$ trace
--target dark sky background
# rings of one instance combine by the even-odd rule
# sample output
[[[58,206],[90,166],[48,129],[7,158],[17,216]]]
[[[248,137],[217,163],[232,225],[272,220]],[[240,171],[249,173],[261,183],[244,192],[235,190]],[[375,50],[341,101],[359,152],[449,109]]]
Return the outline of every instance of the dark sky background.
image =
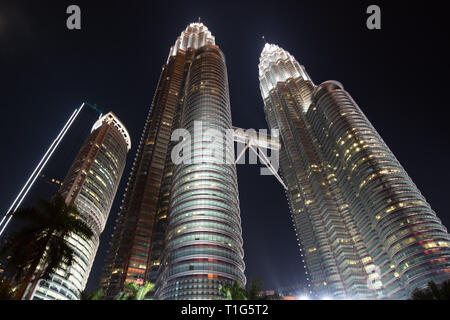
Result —
[[[84,101],[97,105],[104,111],[114,111],[131,133],[133,147],[107,224],[88,284],[88,291],[97,286],[105,255],[138,142],[162,66],[166,61],[170,47],[188,24],[200,18],[212,32],[227,59],[233,121],[235,126],[258,129],[266,127],[258,80],[257,66],[264,43],[261,36],[289,51],[305,67],[316,84],[332,79],[340,81],[358,103],[447,227],[450,223],[449,187],[448,90],[449,58],[447,19],[441,2],[428,1],[426,7],[409,1],[382,2],[378,1],[153,1],[82,1],[76,0],[34,1],[0,0],[0,94],[2,141],[0,164],[0,211],[6,211],[32,170],[73,110]],[[238,169],[241,210],[247,278],[262,278],[267,289],[304,282],[305,277],[283,188],[273,176],[259,176],[259,166],[240,165]],[[63,142],[58,156],[67,166],[53,164],[48,170],[62,180],[83,138],[71,133]],[[69,31],[66,27],[66,7],[72,4],[80,5],[82,13],[82,31]],[[366,28],[366,7],[371,4],[379,4],[382,12],[382,30],[371,31]],[[86,120],[76,126],[89,128],[93,122]]]

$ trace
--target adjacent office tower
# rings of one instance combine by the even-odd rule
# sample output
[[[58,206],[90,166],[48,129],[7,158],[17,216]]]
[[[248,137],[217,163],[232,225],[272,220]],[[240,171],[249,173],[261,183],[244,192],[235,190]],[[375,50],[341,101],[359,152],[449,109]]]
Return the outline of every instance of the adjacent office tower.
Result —
[[[311,290],[320,297],[326,295],[336,298],[365,299],[381,298],[402,299],[409,297],[414,288],[425,286],[428,281],[442,282],[450,277],[450,236],[430,206],[377,132],[351,97],[337,81],[327,81],[316,87],[302,66],[286,51],[273,44],[266,44],[261,55],[259,67],[260,88],[264,102],[266,118],[271,129],[279,129],[281,138],[280,167],[288,188],[287,194],[293,221]]]
[[[59,269],[52,275],[50,280],[40,280],[32,296],[33,300],[74,300],[78,299],[80,292],[84,290],[99,244],[99,237],[105,226],[126,162],[126,155],[131,146],[129,135],[125,127],[111,111],[102,117],[95,123],[89,136],[83,145],[71,167],[59,191],[69,205],[76,205],[79,211],[81,219],[92,228],[94,235],[91,239],[86,240],[76,235],[70,236],[68,240],[75,250],[74,263],[65,270]]]
[[[215,38],[203,23],[191,23],[182,33],[171,49],[166,63],[163,68],[144,129],[105,265],[102,281],[107,297],[111,298],[123,288],[125,282],[132,281],[141,285],[144,281],[157,282],[157,296],[163,299],[178,299],[213,298],[220,295],[218,288],[220,284],[230,284],[235,281],[245,282],[236,172],[234,164],[216,163],[205,158],[198,162],[203,149],[211,149],[210,145],[201,146],[203,139],[211,141],[206,131],[213,128],[222,133],[231,128],[231,118],[227,75],[224,55],[215,44]],[[174,165],[170,154],[178,141],[171,142],[171,135],[174,129],[183,128],[194,134],[194,122],[201,123],[202,128],[195,132],[201,136],[199,141],[192,140],[192,162]],[[224,147],[224,151],[228,154],[233,151]]]

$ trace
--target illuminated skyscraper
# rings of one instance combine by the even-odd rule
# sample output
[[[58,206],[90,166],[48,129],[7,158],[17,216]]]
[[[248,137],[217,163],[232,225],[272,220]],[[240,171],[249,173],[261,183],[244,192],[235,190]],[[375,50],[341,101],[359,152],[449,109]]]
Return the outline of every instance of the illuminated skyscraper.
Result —
[[[124,287],[124,283],[130,281],[141,284],[145,281],[156,282],[158,275],[162,274],[158,283],[164,284],[159,292],[164,299],[217,297],[219,284],[239,280],[245,284],[242,244],[240,224],[236,174],[234,165],[195,164],[189,168],[185,166],[175,166],[171,158],[171,152],[175,142],[170,142],[172,130],[182,127],[192,131],[193,121],[201,121],[205,129],[214,125],[220,130],[231,129],[231,120],[225,59],[208,28],[199,22],[190,24],[176,41],[163,68],[141,139],[105,265],[102,283],[110,299]],[[160,269],[163,253],[168,265]],[[191,190],[187,194],[187,179],[191,179]],[[206,291],[199,288],[212,287]],[[192,290],[188,289],[188,281]]]
[[[105,262],[101,285],[105,288],[106,297],[112,298],[123,288],[126,281],[130,281],[141,284],[150,279],[154,281],[160,265],[159,258],[164,241],[165,229],[167,218],[168,200],[170,192],[172,170],[169,147],[171,134],[178,118],[186,75],[192,59],[192,50],[186,50],[187,44],[177,41],[177,45],[181,50],[172,49],[167,61],[163,67],[155,94],[147,117],[122,204],[109,251]]]
[[[271,129],[279,129],[282,145],[280,153],[280,167],[288,188],[287,196],[299,244],[311,290],[318,295],[328,295],[338,298],[362,299],[383,298],[401,299],[409,297],[414,288],[425,286],[428,281],[442,282],[450,277],[450,237],[443,225],[395,157],[354,101],[338,82],[328,81],[316,87],[302,66],[286,51],[273,44],[266,44],[261,55],[259,67],[260,86],[265,108],[266,118]]]
[[[94,235],[91,239],[86,240],[76,235],[70,236],[68,240],[75,252],[74,263],[65,270],[59,269],[52,275],[50,280],[40,280],[32,295],[32,299],[37,300],[41,299],[48,300],[74,300],[79,298],[80,292],[84,290],[99,244],[99,238],[105,226],[119,183],[125,166],[127,153],[131,146],[129,134],[124,126],[116,116],[110,112],[99,119],[94,125],[91,133],[83,145],[71,167],[61,187],[60,192],[68,205],[75,205],[78,209],[82,220],[90,226],[93,231]]]

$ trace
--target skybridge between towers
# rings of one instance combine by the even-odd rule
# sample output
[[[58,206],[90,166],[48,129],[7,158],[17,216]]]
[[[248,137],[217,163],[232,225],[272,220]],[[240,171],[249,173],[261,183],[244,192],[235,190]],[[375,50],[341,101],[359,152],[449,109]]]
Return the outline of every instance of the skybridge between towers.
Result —
[[[51,158],[57,148],[83,109],[85,105],[97,112],[100,115],[99,118],[103,115],[103,111],[98,108],[96,104],[92,105],[84,101],[79,107],[75,109],[61,130],[53,141],[40,161],[28,179],[3,217],[0,221],[0,238],[4,233],[6,228],[10,222],[12,218],[15,211],[19,208],[31,189],[44,168],[45,168],[48,162]]]
[[[285,190],[289,189],[287,187],[267,156],[261,149],[269,149],[273,151],[279,151],[281,147],[278,135],[269,135],[250,129],[244,129],[233,126],[233,138],[235,142],[245,144],[244,149],[240,152],[235,161],[235,165],[238,162],[248,149],[253,151],[257,155],[260,160],[270,171],[274,175],[284,188]]]

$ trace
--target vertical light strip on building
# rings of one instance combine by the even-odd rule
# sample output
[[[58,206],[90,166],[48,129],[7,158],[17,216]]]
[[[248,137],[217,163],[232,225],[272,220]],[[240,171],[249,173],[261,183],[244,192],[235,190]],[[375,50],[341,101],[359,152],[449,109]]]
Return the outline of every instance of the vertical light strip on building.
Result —
[[[51,276],[49,280],[40,280],[34,291],[27,293],[34,300],[42,299],[47,300],[73,300],[78,299],[80,294],[84,289],[98,248],[100,235],[104,228],[119,184],[125,165],[127,152],[131,147],[130,137],[125,127],[114,114],[110,112],[100,118],[94,125],[91,132],[78,153],[62,185],[60,192],[67,204],[76,206],[82,220],[92,228],[93,236],[89,239],[85,239],[73,234],[69,236],[67,240],[74,250],[74,260],[72,265],[57,269]]]
[[[23,201],[36,180],[39,175],[42,171],[45,166],[71,126],[84,106],[84,102],[79,108],[74,111],[69,119],[65,124],[40,161],[29,178],[8,210],[6,214],[2,219],[0,223],[0,228],[7,217],[7,219],[2,228],[0,232],[0,236],[1,236],[12,218],[12,214],[17,210]]]

